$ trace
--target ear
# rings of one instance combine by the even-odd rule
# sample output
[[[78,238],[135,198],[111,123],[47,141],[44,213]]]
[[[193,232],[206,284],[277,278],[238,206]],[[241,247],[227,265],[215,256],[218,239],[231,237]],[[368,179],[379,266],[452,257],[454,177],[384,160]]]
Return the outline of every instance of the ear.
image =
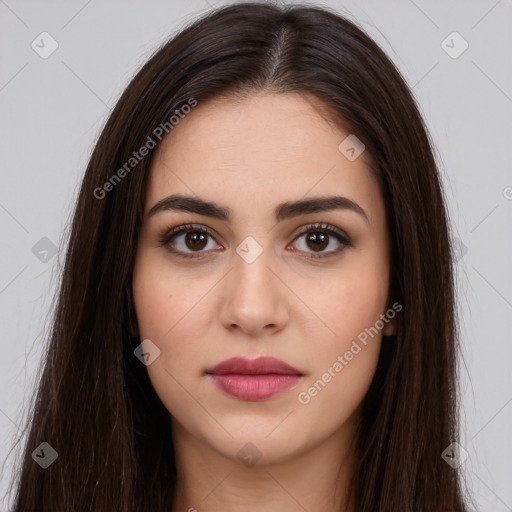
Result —
[[[396,282],[394,278],[391,278],[391,284],[388,290],[387,303],[387,308],[384,314],[387,320],[382,330],[382,334],[385,336],[391,336],[396,335],[398,326],[398,315],[402,310],[402,306],[400,302],[397,298],[398,294],[396,288]]]
[[[398,326],[398,316],[402,310],[401,304],[397,301],[393,301],[392,296],[388,303],[388,308],[384,314],[387,320],[382,330],[383,336],[391,336],[396,335]]]
[[[397,325],[397,321],[396,316],[392,319],[389,319],[389,320],[385,325],[382,331],[383,335],[386,336],[390,336],[396,334]]]

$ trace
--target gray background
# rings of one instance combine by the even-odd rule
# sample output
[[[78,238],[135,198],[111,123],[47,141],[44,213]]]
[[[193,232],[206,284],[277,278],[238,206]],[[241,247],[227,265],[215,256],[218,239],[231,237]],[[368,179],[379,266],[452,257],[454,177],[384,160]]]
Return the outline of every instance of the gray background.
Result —
[[[512,0],[429,2],[425,0],[366,1],[331,1],[323,3],[359,22],[395,62],[414,91],[435,143],[452,219],[452,227],[461,251],[457,267],[463,354],[460,379],[463,398],[462,445],[469,455],[462,467],[475,496],[478,510],[493,512],[512,511],[512,445],[511,438],[512,410],[511,343],[512,289],[510,220],[512,215],[512,43]],[[0,101],[2,132],[0,158],[1,165],[0,220],[2,243],[0,285],[2,352],[0,363],[0,462],[6,461],[1,477],[0,493],[6,489],[14,459],[6,457],[24,417],[23,411],[33,397],[32,385],[37,370],[59,268],[64,260],[62,239],[87,160],[100,129],[130,77],[157,46],[190,19],[215,6],[228,2],[195,0],[169,2],[37,2],[0,0]],[[45,30],[60,44],[53,55],[43,60],[30,45]],[[450,57],[441,43],[456,30],[470,46],[457,58]],[[452,53],[461,50],[462,40],[447,39]],[[60,251],[52,257],[51,246]]]

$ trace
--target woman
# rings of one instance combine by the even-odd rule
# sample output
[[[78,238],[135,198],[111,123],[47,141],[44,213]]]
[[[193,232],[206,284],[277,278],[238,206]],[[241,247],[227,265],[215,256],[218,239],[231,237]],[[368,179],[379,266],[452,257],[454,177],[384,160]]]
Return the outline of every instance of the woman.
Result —
[[[365,512],[390,511],[464,511],[458,464],[446,463],[446,448],[457,446],[456,339],[451,247],[442,189],[425,126],[403,78],[378,46],[353,23],[322,8],[245,3],[222,8],[189,25],[154,54],[128,86],[106,124],[87,167],[76,208],[51,336],[18,477],[15,511],[309,510]]]

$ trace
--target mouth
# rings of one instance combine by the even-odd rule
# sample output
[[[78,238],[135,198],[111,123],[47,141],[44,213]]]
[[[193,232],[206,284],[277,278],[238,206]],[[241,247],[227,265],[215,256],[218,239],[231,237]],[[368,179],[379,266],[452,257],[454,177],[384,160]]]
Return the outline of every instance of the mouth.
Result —
[[[301,372],[280,360],[269,357],[262,357],[255,359],[236,357],[224,361],[209,369],[205,372],[220,391],[234,398],[245,401],[259,401],[268,399],[286,390],[296,386],[303,377]]]

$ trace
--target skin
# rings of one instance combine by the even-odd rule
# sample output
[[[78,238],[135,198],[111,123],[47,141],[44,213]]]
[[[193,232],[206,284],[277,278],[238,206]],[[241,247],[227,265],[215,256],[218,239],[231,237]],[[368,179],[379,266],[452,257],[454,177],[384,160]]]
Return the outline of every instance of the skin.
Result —
[[[299,403],[298,394],[308,390],[349,348],[357,336],[389,309],[389,243],[384,203],[377,181],[370,171],[366,152],[351,162],[337,148],[349,133],[330,122],[319,99],[306,94],[255,92],[243,99],[220,97],[198,104],[157,148],[148,178],[144,219],[136,255],[133,289],[140,339],[150,339],[160,350],[160,354],[147,368],[152,385],[171,415],[178,473],[178,489],[173,511],[321,511],[340,511],[356,456],[352,448],[361,414],[361,405],[375,372],[382,336],[394,333],[395,321],[391,321],[306,404]],[[204,372],[209,367],[235,355],[255,358],[261,355],[275,356],[301,371],[303,375],[298,385],[261,402],[238,400],[219,391]],[[352,210],[342,209],[306,214],[277,223],[273,211],[278,203],[335,194],[346,196],[365,210],[368,221]],[[229,222],[193,213],[168,210],[149,217],[148,212],[157,201],[176,193],[195,196],[230,207],[234,215]],[[159,243],[159,237],[171,228],[189,223],[207,227],[214,233],[199,249],[179,233],[171,244],[175,249],[190,254],[203,253],[199,259],[180,258]],[[352,246],[344,247],[330,234],[328,245],[316,252],[307,235],[295,236],[300,229],[314,223],[329,223],[348,235]],[[248,235],[254,238],[264,251],[250,264],[235,251]],[[261,458],[253,465],[245,465],[236,454],[250,441]],[[332,254],[321,261],[308,258],[317,254]]]

